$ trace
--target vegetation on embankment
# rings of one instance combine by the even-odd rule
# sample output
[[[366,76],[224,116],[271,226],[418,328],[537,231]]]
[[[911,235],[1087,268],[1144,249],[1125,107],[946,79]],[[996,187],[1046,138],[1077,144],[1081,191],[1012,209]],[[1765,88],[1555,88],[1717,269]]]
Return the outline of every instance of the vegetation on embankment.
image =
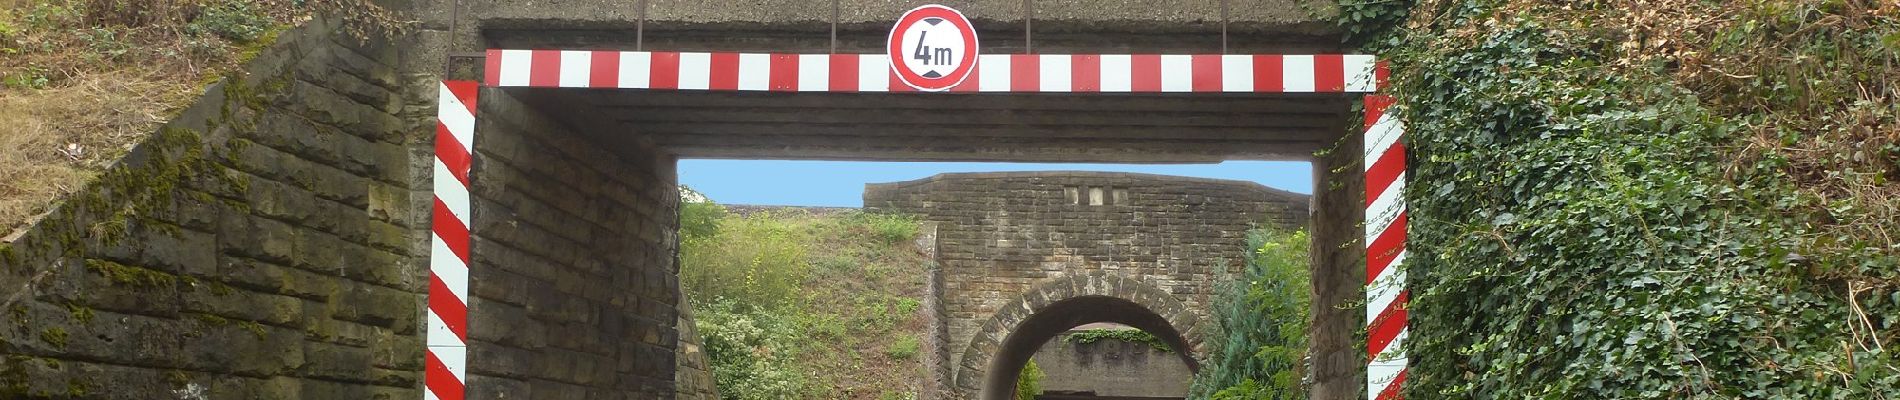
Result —
[[[0,130],[0,234],[3,243],[61,197],[76,191],[203,93],[206,86],[273,41],[275,33],[320,13],[341,13],[361,27],[401,27],[394,17],[363,0],[0,0]]]
[[[793,209],[732,215],[713,202],[689,202],[682,205],[681,274],[721,397],[728,399],[915,399],[923,378],[921,352],[923,279],[929,261],[914,244],[919,223],[907,217],[850,212],[816,215]]]
[[[1257,228],[1247,233],[1249,254],[1244,272],[1233,281],[1224,283],[1217,293],[1212,308],[1214,323],[1208,334],[1210,353],[1190,388],[1190,399],[1302,399],[1306,397],[1301,384],[1309,313],[1310,273],[1308,267],[1310,239],[1304,231],[1285,233]]]
[[[1432,1],[1342,2],[1344,23],[1367,50],[1391,61],[1393,86],[1408,133],[1410,226],[1411,330],[1407,398],[1743,398],[1900,399],[1900,181],[1900,4],[1885,0]]]

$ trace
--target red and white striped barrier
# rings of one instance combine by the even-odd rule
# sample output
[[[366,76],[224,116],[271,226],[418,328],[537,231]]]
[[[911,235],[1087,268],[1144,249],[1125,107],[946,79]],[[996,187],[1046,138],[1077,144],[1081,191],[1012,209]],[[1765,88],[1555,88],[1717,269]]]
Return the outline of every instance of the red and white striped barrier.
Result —
[[[1365,100],[1366,132],[1364,138],[1366,191],[1367,295],[1368,364],[1367,368],[1368,398],[1376,400],[1401,399],[1400,387],[1405,379],[1407,361],[1403,349],[1403,343],[1407,335],[1407,303],[1409,292],[1405,286],[1405,274],[1401,266],[1406,256],[1407,209],[1402,194],[1405,183],[1406,163],[1405,148],[1402,141],[1404,127],[1391,108],[1394,100],[1387,95],[1368,95]]]
[[[464,396],[467,347],[469,252],[471,237],[469,229],[470,201],[469,181],[472,162],[478,83],[470,81],[446,81],[440,87],[433,181],[434,202],[431,223],[430,280],[427,301],[426,346],[424,380],[424,399],[462,400]]]
[[[524,50],[488,50],[485,83],[492,87],[511,87],[794,92],[917,92],[896,78],[886,54],[806,54]],[[949,92],[1071,93],[1076,92],[1141,93],[1376,93],[1375,58],[1369,55],[1127,55],[997,54],[978,56],[975,72]]]

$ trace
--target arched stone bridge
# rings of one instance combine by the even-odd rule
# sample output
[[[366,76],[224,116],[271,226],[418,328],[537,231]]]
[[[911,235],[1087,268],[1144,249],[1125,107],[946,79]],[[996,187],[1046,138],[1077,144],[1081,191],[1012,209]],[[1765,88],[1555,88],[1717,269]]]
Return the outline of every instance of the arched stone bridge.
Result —
[[[1202,335],[1215,288],[1239,271],[1246,256],[1245,231],[1261,224],[1284,229],[1302,225],[1307,219],[1309,197],[1247,182],[1124,173],[1078,172],[945,174],[914,181],[868,185],[863,200],[874,211],[915,214],[931,224],[934,234],[927,236],[938,262],[929,279],[928,308],[933,318],[926,341],[934,350],[925,361],[943,389],[968,397],[997,398],[1013,387],[1019,369],[1044,343],[1065,330],[1088,323],[1113,322],[1140,328],[1167,341],[1192,369],[1205,354]]]

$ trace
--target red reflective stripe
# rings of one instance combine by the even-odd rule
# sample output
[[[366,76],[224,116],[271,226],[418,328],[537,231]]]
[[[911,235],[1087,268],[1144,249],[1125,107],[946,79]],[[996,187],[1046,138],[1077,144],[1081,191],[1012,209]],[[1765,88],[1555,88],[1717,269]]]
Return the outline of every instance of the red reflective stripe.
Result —
[[[1191,92],[1221,92],[1223,88],[1222,60],[1220,55],[1191,55]]]
[[[1336,54],[1314,56],[1314,83],[1316,92],[1344,92],[1345,86],[1343,56]]]
[[[1381,60],[1375,62],[1375,80],[1376,86],[1374,90],[1385,91],[1388,85],[1390,75],[1389,64],[1387,61]]]
[[[432,215],[432,232],[443,239],[444,245],[450,249],[458,258],[466,263],[469,259],[469,230],[460,219],[450,211],[446,205],[439,198],[434,200],[434,205]]]
[[[798,56],[794,54],[770,54],[768,90],[773,91],[797,91],[797,86],[800,66]]]
[[[1152,54],[1131,55],[1131,92],[1161,92],[1161,77],[1160,56]]]
[[[499,86],[501,73],[502,51],[497,49],[491,49],[486,51],[484,62],[484,84],[488,86]],[[456,82],[457,81],[448,81],[444,83]]]
[[[1405,305],[1409,297],[1409,290],[1400,293],[1392,303],[1388,304],[1375,319],[1368,331],[1368,340],[1367,349],[1369,359],[1386,351],[1387,346],[1397,339],[1397,335],[1407,326],[1408,312]]]
[[[1284,84],[1284,58],[1279,55],[1255,55],[1254,60],[1254,76],[1255,92],[1262,93],[1280,93],[1285,91]]]
[[[1366,95],[1364,101],[1366,114],[1364,120],[1364,129],[1369,130],[1381,119],[1384,118],[1385,111],[1397,101],[1392,96],[1388,95]]]
[[[1076,55],[1071,57],[1071,92],[1099,92],[1101,85],[1100,55]]]
[[[834,54],[830,56],[829,87],[830,91],[839,92],[853,92],[859,90],[859,59],[857,54]]]
[[[739,67],[739,53],[710,53],[709,90],[737,90]]]
[[[531,61],[530,65],[529,86],[534,87],[559,87],[561,52],[553,50],[534,50],[530,52]]]
[[[435,151],[437,159],[442,162],[456,180],[464,187],[468,186],[469,180],[467,175],[471,167],[471,155],[464,150],[464,146],[460,143],[444,124],[438,122],[437,134],[435,140]]]
[[[1405,247],[1405,240],[1407,215],[1406,211],[1401,211],[1397,216],[1368,247],[1367,271],[1366,275],[1367,285],[1373,282],[1385,269],[1389,268],[1396,257]],[[1377,210],[1368,210],[1372,212]]]
[[[1410,369],[1402,369],[1380,393],[1375,400],[1403,400],[1402,390],[1401,387],[1406,378],[1407,373]]]
[[[886,69],[887,77],[887,91],[892,92],[921,92],[921,90],[915,88],[904,82],[902,77],[893,69]]]
[[[1016,54],[1010,55],[1011,73],[1011,82],[1010,87],[1012,92],[1041,92],[1040,81],[1041,70],[1040,65],[1040,56],[1032,54]]]
[[[1366,205],[1369,206],[1391,186],[1399,179],[1399,175],[1405,171],[1405,150],[1403,146],[1395,144],[1384,151],[1382,155],[1374,161],[1372,165],[1366,172]]]
[[[590,73],[589,86],[593,88],[615,88],[619,86],[619,68],[621,52],[615,51],[593,51],[590,56]]]
[[[957,85],[952,87],[949,91],[954,92],[975,92],[979,91],[980,74],[982,73],[982,65],[978,64],[970,73],[966,78]]]
[[[477,96],[479,89],[479,83],[470,81],[445,81],[444,84],[455,97],[470,112],[471,116],[476,114],[477,106]]]
[[[678,52],[652,52],[651,57],[649,88],[654,89],[678,89],[679,79],[680,57]]]
[[[425,380],[427,389],[439,399],[446,400],[461,400],[465,398],[465,386],[463,382],[459,381],[443,362],[432,352],[425,352]]]
[[[434,312],[443,322],[445,326],[461,340],[467,342],[467,305],[452,293],[439,276],[432,274],[430,281],[430,289],[428,299],[428,308]]]

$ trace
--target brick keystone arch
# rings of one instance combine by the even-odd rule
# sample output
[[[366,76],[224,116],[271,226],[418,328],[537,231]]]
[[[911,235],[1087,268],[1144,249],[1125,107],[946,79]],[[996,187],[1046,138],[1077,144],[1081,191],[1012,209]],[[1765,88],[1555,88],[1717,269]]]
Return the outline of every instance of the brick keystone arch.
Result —
[[[1197,369],[1204,350],[1196,315],[1190,307],[1156,285],[1138,278],[1097,272],[1063,277],[1039,283],[1016,299],[998,309],[971,340],[958,363],[954,381],[959,393],[980,394],[982,399],[1006,399],[1011,397],[1020,370],[1039,347],[1062,332],[1079,325],[1098,322],[1120,323],[1141,329],[1162,339],[1193,369]]]

